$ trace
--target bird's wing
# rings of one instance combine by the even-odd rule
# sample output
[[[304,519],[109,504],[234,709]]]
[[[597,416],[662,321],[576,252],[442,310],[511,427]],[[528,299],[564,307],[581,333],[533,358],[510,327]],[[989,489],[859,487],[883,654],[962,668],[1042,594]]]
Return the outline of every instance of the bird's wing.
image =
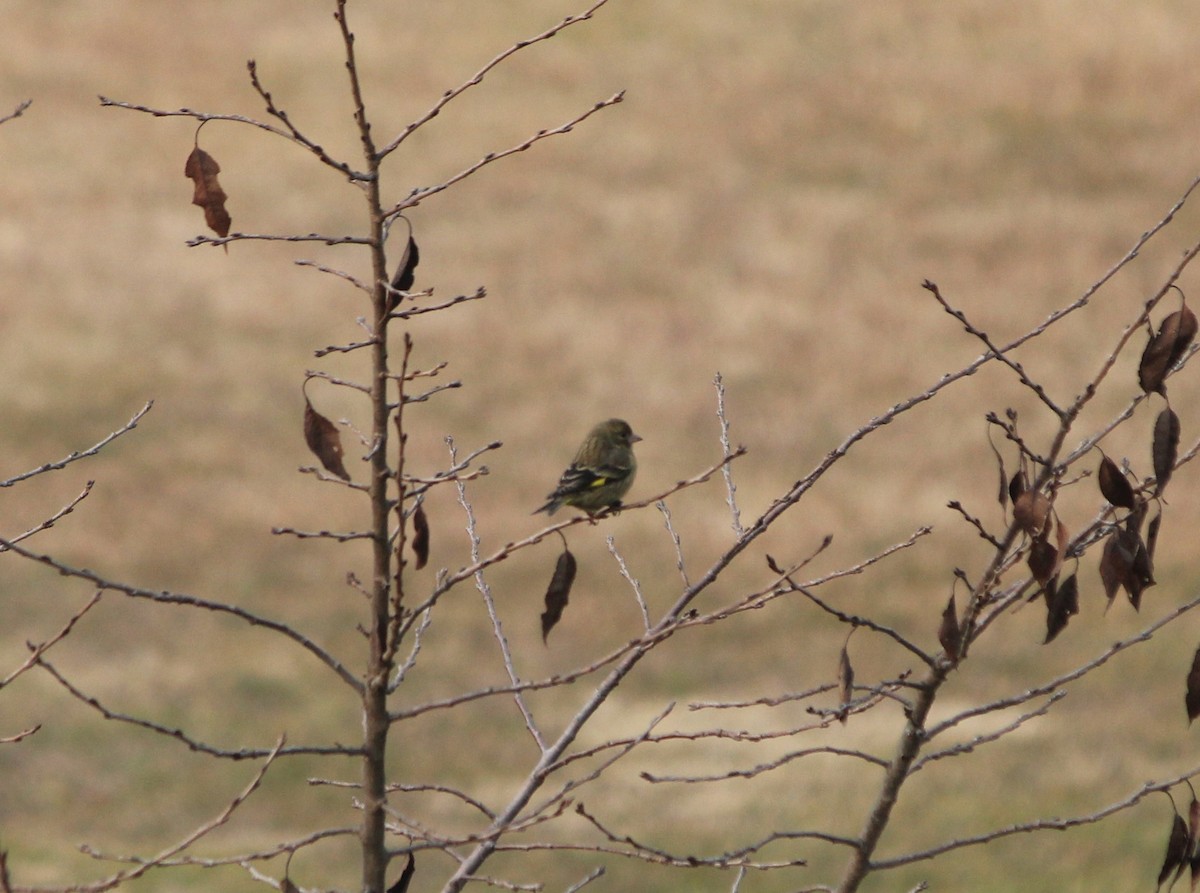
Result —
[[[560,495],[583,492],[593,488],[603,486],[615,480],[619,480],[628,475],[630,469],[612,465],[608,465],[597,467],[588,467],[572,464],[563,472],[554,495]]]

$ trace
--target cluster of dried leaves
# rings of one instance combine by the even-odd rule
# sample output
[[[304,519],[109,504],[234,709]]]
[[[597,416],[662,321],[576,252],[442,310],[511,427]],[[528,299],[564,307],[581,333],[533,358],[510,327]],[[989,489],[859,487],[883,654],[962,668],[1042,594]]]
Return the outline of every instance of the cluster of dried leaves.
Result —
[[[1099,563],[1099,575],[1107,598],[1106,612],[1120,591],[1124,591],[1133,609],[1139,610],[1144,591],[1155,584],[1154,557],[1163,516],[1161,509],[1163,495],[1175,469],[1181,435],[1180,419],[1168,403],[1156,416],[1151,437],[1152,478],[1140,484],[1131,480],[1131,473],[1103,453],[1096,477],[1099,490],[1110,506],[1106,513],[1111,516]],[[1073,542],[1069,531],[1055,511],[1054,494],[1029,488],[1024,467],[1008,479],[1000,453],[993,448],[1000,466],[1001,483],[999,497],[1002,507],[1011,502],[1014,524],[1029,538],[1026,563],[1039,588],[1029,600],[1043,596],[1047,612],[1045,644],[1055,639],[1079,611],[1079,584],[1076,570],[1060,580],[1065,561],[1081,554],[1083,546]],[[1138,382],[1144,394],[1167,396],[1166,377],[1186,355],[1197,333],[1197,318],[1184,302],[1180,309],[1166,316],[1156,332],[1152,329],[1138,367]],[[958,662],[962,635],[953,594],[941,617],[939,639],[949,660]],[[1200,716],[1200,651],[1198,647],[1188,675],[1185,700],[1189,722]],[[1178,817],[1188,859],[1196,848],[1196,806],[1193,798],[1193,817],[1185,829]],[[1016,433],[1016,413],[1009,409],[1006,422],[991,414],[989,421],[1003,428],[1010,439],[1021,442]],[[1200,855],[1193,865],[1193,888],[1200,868]],[[1173,862],[1160,881],[1178,864]]]
[[[1172,888],[1186,870],[1190,870],[1190,890],[1195,891],[1200,878],[1200,849],[1197,845],[1200,834],[1200,802],[1188,781],[1191,797],[1187,821],[1180,814],[1172,797],[1171,800],[1173,815],[1166,852],[1157,879],[1156,889],[1161,889],[1162,885],[1169,880],[1168,891]]]

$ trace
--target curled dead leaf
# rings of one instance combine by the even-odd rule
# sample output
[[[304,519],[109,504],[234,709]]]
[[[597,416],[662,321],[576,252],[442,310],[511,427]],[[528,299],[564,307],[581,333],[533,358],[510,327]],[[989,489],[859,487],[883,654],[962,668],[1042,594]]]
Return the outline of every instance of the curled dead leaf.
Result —
[[[1181,816],[1173,810],[1173,819],[1167,847],[1162,866],[1159,873],[1157,883],[1160,888],[1168,877],[1188,859],[1188,834],[1186,824]]]
[[[1113,460],[1104,455],[1101,462],[1098,473],[1098,482],[1102,494],[1109,503],[1115,506],[1132,510],[1135,506],[1134,491],[1128,479]]]
[[[1148,341],[1139,364],[1139,384],[1146,393],[1166,394],[1165,378],[1168,373],[1181,359],[1197,333],[1197,317],[1185,304],[1181,309],[1167,315],[1163,320],[1157,332]]]
[[[343,450],[338,429],[330,420],[316,412],[311,403],[306,397],[303,427],[306,443],[309,448],[320,461],[327,471],[346,481],[351,479],[343,464]]]
[[[194,193],[192,203],[203,208],[207,225],[219,236],[223,238],[228,235],[231,225],[231,218],[225,208],[226,196],[218,181],[217,175],[221,170],[215,159],[205,151],[196,146],[188,157],[185,166],[184,176],[194,181]]]
[[[400,300],[400,296],[397,292],[410,292],[415,282],[415,268],[419,262],[419,251],[416,241],[410,233],[405,249],[399,261],[396,273],[390,285],[393,290],[388,296],[388,313],[393,312]]]
[[[1026,476],[1022,470],[1018,470],[1013,476],[1008,485],[1008,491],[1009,499],[1015,504],[1019,496],[1027,490]]]
[[[1200,715],[1200,648],[1198,648],[1194,655],[1191,667],[1187,676],[1185,702],[1189,724]]]
[[[1020,528],[1031,537],[1036,537],[1042,534],[1047,528],[1051,513],[1052,505],[1050,499],[1044,494],[1031,490],[1024,490],[1015,498],[1013,511],[1014,519]]]
[[[1125,586],[1132,575],[1134,552],[1130,550],[1121,531],[1114,529],[1112,533],[1106,538],[1100,561],[1099,570],[1107,601],[1106,611],[1111,605],[1118,591]]]
[[[958,620],[954,595],[952,594],[943,612],[938,632],[938,639],[948,658],[956,665],[960,657],[959,648],[961,631]]]
[[[414,569],[419,570],[425,567],[428,559],[430,543],[430,528],[424,511],[422,502],[418,502],[412,513],[413,529],[411,544],[415,559]]]
[[[1158,538],[1162,517],[1161,511],[1152,518],[1147,527],[1147,532],[1145,544],[1148,558],[1152,566]]]
[[[397,882],[387,889],[387,893],[407,893],[412,879],[415,872],[415,855],[410,851],[406,866]]]
[[[1049,580],[1055,576],[1059,563],[1058,559],[1059,551],[1057,547],[1049,542],[1044,535],[1039,534],[1031,543],[1027,563],[1033,577],[1044,586]]]
[[[1047,617],[1047,631],[1043,644],[1050,643],[1067,625],[1070,618],[1079,612],[1077,574],[1072,574],[1057,587],[1048,588]]]
[[[848,655],[848,638],[842,648],[839,658],[838,675],[839,693],[841,708],[838,718],[841,723],[845,724],[847,716],[846,709],[852,698],[854,678],[854,671]]]
[[[542,635],[545,642],[549,633],[561,618],[564,609],[567,604],[570,591],[576,574],[577,566],[576,560],[569,549],[564,548],[557,560],[555,570],[545,595],[545,610],[541,615]]]
[[[1155,495],[1160,495],[1172,475],[1176,461],[1181,431],[1179,418],[1171,408],[1167,407],[1158,414],[1154,428],[1152,447],[1153,465],[1156,479],[1155,488]]]

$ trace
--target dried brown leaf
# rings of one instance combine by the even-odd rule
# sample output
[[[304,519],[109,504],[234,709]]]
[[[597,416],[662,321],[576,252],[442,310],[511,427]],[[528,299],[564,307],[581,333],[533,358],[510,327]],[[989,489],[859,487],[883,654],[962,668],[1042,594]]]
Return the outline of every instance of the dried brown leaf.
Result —
[[[542,634],[545,642],[550,631],[558,622],[568,601],[569,594],[576,574],[577,566],[575,558],[569,549],[564,548],[557,561],[555,570],[545,595],[545,611],[541,614]]]
[[[184,176],[194,181],[194,194],[192,203],[203,208],[207,225],[220,237],[228,236],[231,224],[231,218],[225,208],[226,195],[218,181],[217,175],[221,170],[215,159],[205,151],[196,146],[188,157],[185,166]]]
[[[1197,320],[1195,314],[1185,305],[1179,310],[1167,315],[1163,320],[1158,331],[1148,341],[1139,364],[1139,384],[1146,393],[1166,393],[1164,381],[1167,374],[1182,358],[1197,333]]]
[[[1019,496],[1026,491],[1027,487],[1026,479],[1023,471],[1019,469],[1009,482],[1008,487],[1008,491],[1009,499],[1015,504]]]
[[[854,678],[854,671],[848,655],[848,640],[842,647],[839,659],[838,674],[839,694],[842,710],[837,717],[843,725],[846,721],[846,707],[850,702],[852,698]]]
[[[1059,563],[1058,559],[1059,551],[1057,547],[1049,542],[1044,536],[1039,535],[1031,543],[1027,561],[1028,565],[1033,576],[1043,586],[1054,576]]]
[[[1188,834],[1185,822],[1177,812],[1173,812],[1172,826],[1163,863],[1159,873],[1157,883],[1159,887],[1188,857]]]
[[[1168,363],[1168,369],[1172,368],[1181,360],[1197,334],[1198,324],[1196,315],[1184,304],[1178,312],[1179,318],[1176,335]]]
[[[1155,495],[1161,494],[1172,474],[1176,462],[1181,431],[1179,418],[1171,408],[1167,407],[1158,414],[1154,428],[1152,450],[1153,465],[1156,479]]]
[[[1098,473],[1098,481],[1101,492],[1107,501],[1115,506],[1132,510],[1135,506],[1135,500],[1133,488],[1118,466],[1109,457],[1103,456]]]
[[[397,882],[387,889],[387,893],[407,893],[410,884],[415,871],[415,855],[410,852],[406,866]]]
[[[1127,586],[1130,602],[1136,610],[1140,609],[1140,603],[1142,595],[1145,589],[1155,585],[1152,566],[1148,550],[1138,534],[1127,531],[1123,535],[1126,539],[1126,547],[1132,551],[1134,556],[1131,578]]]
[[[961,632],[958,620],[954,595],[952,594],[943,612],[938,633],[938,639],[948,657],[953,663],[957,663],[959,658],[959,645]]]
[[[1036,537],[1046,530],[1050,519],[1052,504],[1048,497],[1042,493],[1030,490],[1024,490],[1015,498],[1013,511],[1014,519],[1021,529],[1032,537]]]
[[[1162,518],[1161,510],[1149,523],[1147,527],[1147,534],[1145,543],[1147,555],[1151,563],[1153,562],[1158,537]]]
[[[388,294],[388,312],[393,311],[399,302],[401,296],[394,292],[408,292],[412,290],[415,280],[415,268],[419,262],[419,250],[414,237],[410,234],[405,249],[400,258],[395,275],[391,283],[391,287],[394,291]]]
[[[1076,574],[1072,574],[1055,589],[1049,597],[1047,608],[1047,632],[1043,644],[1050,643],[1067,625],[1070,618],[1078,613],[1078,586]]]
[[[412,514],[413,530],[411,545],[415,559],[414,569],[421,570],[426,564],[428,559],[430,543],[430,530],[427,518],[423,509],[423,503],[418,502]]]
[[[1138,377],[1141,388],[1147,393],[1159,393],[1165,395],[1164,379],[1169,368],[1169,362],[1178,332],[1180,318],[1177,311],[1164,318],[1158,331],[1149,338],[1139,363]]]
[[[309,448],[320,461],[326,470],[346,481],[351,479],[343,464],[343,450],[338,429],[331,421],[315,411],[307,397],[303,424],[305,440]]]
[[[1197,840],[1200,835],[1200,800],[1193,791],[1189,807],[1187,823],[1188,831],[1188,852],[1192,854],[1196,854],[1196,846]]]
[[[291,881],[289,877],[285,876],[280,880],[280,889],[281,893],[299,893],[298,889],[295,884]]]
[[[1127,581],[1131,578],[1134,559],[1134,553],[1128,549],[1121,531],[1115,529],[1106,540],[1102,552],[1099,570],[1108,604],[1106,610],[1110,607],[1118,591],[1127,585]]]
[[[1198,648],[1193,658],[1192,664],[1186,680],[1186,689],[1185,702],[1189,724],[1200,715],[1200,648]]]

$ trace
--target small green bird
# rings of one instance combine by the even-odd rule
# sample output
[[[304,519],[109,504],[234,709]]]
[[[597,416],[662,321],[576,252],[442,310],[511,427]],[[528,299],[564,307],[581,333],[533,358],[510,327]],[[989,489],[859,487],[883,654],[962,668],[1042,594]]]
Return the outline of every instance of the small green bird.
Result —
[[[610,419],[596,425],[589,433],[578,450],[573,461],[563,473],[555,490],[547,496],[547,503],[533,513],[545,512],[550,516],[563,505],[578,508],[592,516],[606,509],[618,509],[622,498],[631,487],[637,470],[632,444],[642,440],[625,420]]]

